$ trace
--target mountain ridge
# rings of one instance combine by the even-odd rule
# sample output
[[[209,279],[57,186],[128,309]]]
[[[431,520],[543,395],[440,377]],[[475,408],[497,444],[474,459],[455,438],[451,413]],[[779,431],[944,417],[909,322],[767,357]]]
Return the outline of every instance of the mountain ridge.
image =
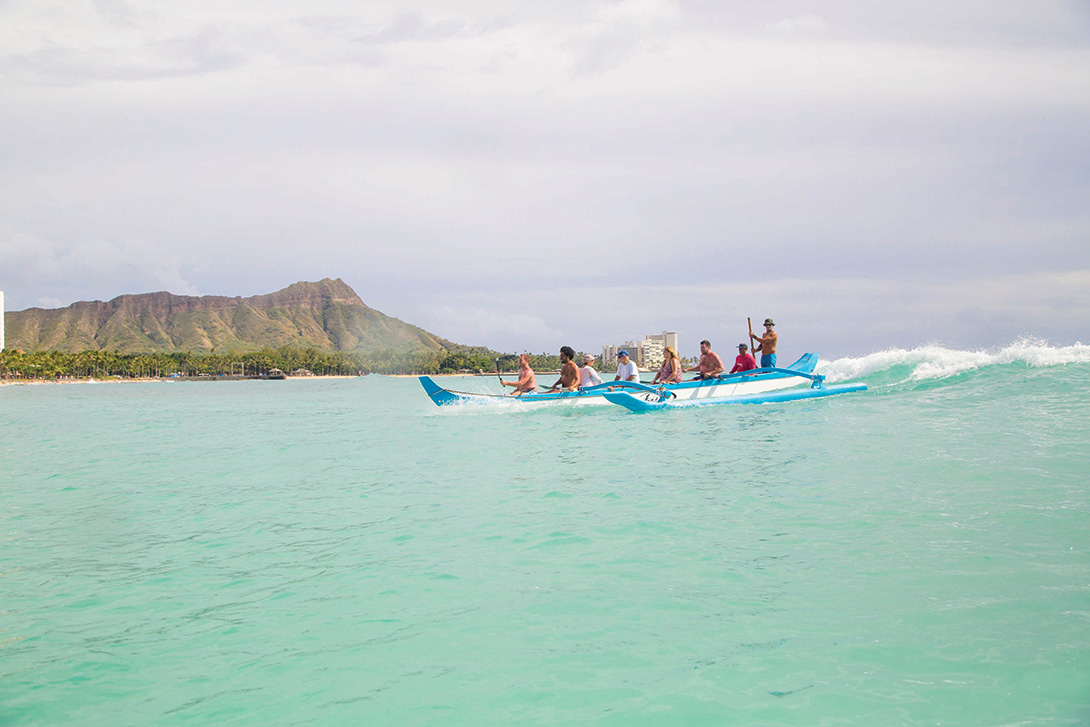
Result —
[[[321,350],[358,352],[435,350],[455,348],[457,344],[365,305],[355,291],[342,280],[326,278],[315,282],[300,281],[274,292],[247,297],[176,295],[165,291],[120,295],[108,301],[80,301],[59,309],[32,308],[6,313],[7,348],[30,351],[56,350],[70,352],[89,350],[116,350],[123,353],[186,351],[203,352],[244,351],[283,346],[312,347]]]

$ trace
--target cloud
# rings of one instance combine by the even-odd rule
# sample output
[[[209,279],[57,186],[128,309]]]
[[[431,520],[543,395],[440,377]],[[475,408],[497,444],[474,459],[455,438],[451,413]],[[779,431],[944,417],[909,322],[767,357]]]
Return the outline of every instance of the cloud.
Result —
[[[445,305],[431,309],[426,309],[421,313],[435,326],[435,330],[444,330],[461,342],[473,342],[489,340],[516,340],[524,342],[526,347],[557,339],[561,332],[550,328],[541,317],[511,310],[509,306],[498,306],[494,308],[479,308]]]
[[[500,296],[485,292],[462,294],[456,304],[444,302],[433,308],[424,303],[412,317],[427,329],[457,341],[463,332],[480,336],[467,340],[505,350],[551,350],[566,344],[588,352],[664,330],[679,332],[682,355],[695,355],[698,340],[709,338],[717,349],[727,349],[746,338],[746,319],[774,318],[790,356],[817,350],[827,356],[857,355],[896,345],[910,346],[939,342],[961,349],[1002,345],[1030,335],[1060,343],[1083,339],[1090,320],[1090,268],[1062,272],[970,278],[946,282],[895,277],[873,278],[787,278],[771,276],[749,282],[703,285],[634,285],[617,284],[525,287],[516,294]],[[459,324],[453,311],[472,310],[489,319],[516,321],[529,310],[542,324],[504,330],[498,323],[477,328]],[[426,295],[433,301],[444,301],[445,295]],[[519,344],[505,348],[502,342],[514,340]]]
[[[614,2],[604,2],[590,5],[590,12],[592,17],[600,22],[611,24],[626,23],[650,26],[658,26],[665,22],[676,22],[681,17],[681,9],[679,3],[675,0],[622,0]]]
[[[851,0],[824,2],[818,17],[807,2],[569,2],[516,6],[498,1],[392,3],[319,2],[306,8],[276,0],[257,8],[200,1],[165,7],[101,0],[94,2],[10,4],[0,8],[0,70],[9,109],[0,119],[0,256],[10,300],[104,298],[156,288],[224,294],[266,293],[301,278],[344,277],[374,306],[458,341],[535,349],[539,340],[587,347],[673,327],[736,336],[736,295],[801,320],[832,303],[870,339],[922,336],[921,329],[961,325],[938,310],[918,315],[929,294],[979,321],[965,336],[1074,326],[1082,300],[1067,286],[1049,302],[973,306],[950,298],[960,285],[970,298],[990,299],[989,281],[1089,268],[1090,198],[1090,25],[1081,6],[1047,0],[1030,11],[1014,0],[970,1],[936,15],[927,7],[876,8]],[[879,328],[853,318],[852,310],[878,310]],[[845,332],[816,318],[810,327],[834,339]]]
[[[33,307],[45,308],[48,309],[65,307],[65,303],[59,299],[47,297],[37,299]]]
[[[769,31],[777,35],[789,38],[805,38],[823,35],[825,28],[825,22],[820,16],[811,14],[782,19],[767,26]]]
[[[102,295],[101,291],[115,291],[114,296],[125,293],[164,290],[177,294],[197,294],[197,289],[188,281],[184,271],[186,264],[182,250],[172,251],[150,243],[127,242],[121,243],[100,239],[90,239],[70,245],[60,245],[5,226],[0,231],[0,286],[7,294],[7,308],[14,310],[28,307],[31,303],[61,307],[82,299],[100,299],[114,295]],[[45,291],[69,291],[65,298],[54,295],[41,295]],[[50,280],[50,286],[42,286],[42,280]]]
[[[205,75],[238,67],[246,63],[243,54],[234,48],[235,39],[211,25],[188,23],[178,27],[151,13],[121,2],[74,3],[58,14],[43,8],[36,14],[26,14],[12,25],[19,31],[7,37],[12,41],[0,55],[0,76],[22,83],[78,84],[96,81],[121,81],[140,82]]]

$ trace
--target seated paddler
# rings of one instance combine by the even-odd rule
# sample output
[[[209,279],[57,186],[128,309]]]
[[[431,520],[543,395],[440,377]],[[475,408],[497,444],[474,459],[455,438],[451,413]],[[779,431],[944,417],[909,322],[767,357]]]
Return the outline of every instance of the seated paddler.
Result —
[[[711,350],[711,343],[707,340],[703,340],[700,344],[701,357],[697,366],[686,369],[687,372],[698,371],[698,375],[692,380],[699,380],[712,379],[716,378],[726,370],[721,359],[718,355]]]
[[[656,384],[680,383],[682,380],[682,366],[679,358],[673,347],[666,346],[664,350],[664,358],[663,363],[651,383]]]
[[[593,367],[595,357],[591,354],[587,353],[582,357],[583,365],[579,368],[580,382],[580,388],[583,388],[603,383],[600,375]]]
[[[519,356],[519,379],[514,382],[500,381],[505,386],[510,386],[514,388],[513,395],[522,395],[535,393],[537,387],[535,374],[530,366],[527,353],[524,353]]]
[[[738,354],[733,367],[729,373],[733,373],[749,371],[758,368],[754,357],[748,351],[748,345],[741,342],[738,346]]]
[[[560,350],[560,359],[561,363],[560,378],[547,391],[555,391],[559,389],[566,391],[574,391],[578,389],[580,380],[580,376],[578,366],[574,363],[575,351],[569,346],[562,346]]]

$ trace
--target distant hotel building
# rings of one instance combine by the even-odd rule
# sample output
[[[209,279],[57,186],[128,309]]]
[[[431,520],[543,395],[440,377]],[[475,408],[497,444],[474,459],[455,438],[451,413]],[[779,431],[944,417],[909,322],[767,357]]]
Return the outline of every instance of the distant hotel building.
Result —
[[[0,291],[0,351],[2,351],[5,347],[4,319],[5,315],[4,304],[4,295],[3,291]]]
[[[641,342],[627,341],[620,345],[609,345],[603,346],[600,367],[603,371],[617,366],[617,352],[621,350],[627,350],[631,358],[640,368],[649,369],[656,369],[662,365],[664,358],[664,349],[668,346],[678,352],[678,341],[676,332],[663,331],[660,335],[647,335]]]

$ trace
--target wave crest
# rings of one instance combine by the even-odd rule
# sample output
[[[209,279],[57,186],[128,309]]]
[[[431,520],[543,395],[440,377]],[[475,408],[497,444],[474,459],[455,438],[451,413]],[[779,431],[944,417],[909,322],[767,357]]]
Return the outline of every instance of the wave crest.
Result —
[[[997,350],[963,350],[949,349],[937,344],[929,344],[909,350],[893,348],[857,357],[847,357],[819,364],[817,371],[826,376],[829,382],[861,378],[898,367],[911,367],[908,379],[913,380],[939,379],[990,366],[1019,363],[1035,367],[1090,363],[1090,346],[1079,343],[1063,347],[1053,347],[1032,339],[1023,339]]]

